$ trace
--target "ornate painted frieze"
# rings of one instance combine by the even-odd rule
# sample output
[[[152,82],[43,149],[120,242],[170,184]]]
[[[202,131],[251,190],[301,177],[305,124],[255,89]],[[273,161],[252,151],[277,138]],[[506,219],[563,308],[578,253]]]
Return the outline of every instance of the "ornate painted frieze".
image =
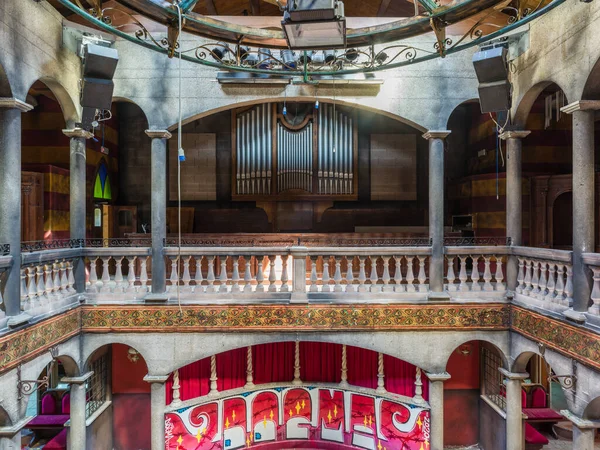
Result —
[[[268,305],[226,306],[213,305],[205,306],[186,306],[181,314],[178,306],[84,306],[82,310],[82,327],[85,332],[110,332],[145,331],[166,332],[189,331],[247,331],[251,330],[270,331],[292,330],[297,331],[350,330],[358,331],[415,330],[485,329],[509,329],[509,304],[466,305],[433,305],[429,306],[401,305]]]

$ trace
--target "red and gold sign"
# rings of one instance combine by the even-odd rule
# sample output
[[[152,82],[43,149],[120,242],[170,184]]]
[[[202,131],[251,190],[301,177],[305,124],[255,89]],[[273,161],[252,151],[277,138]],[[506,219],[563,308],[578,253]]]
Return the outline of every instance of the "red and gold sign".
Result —
[[[396,395],[374,395],[371,390],[353,391],[321,386],[282,386],[230,395],[214,400],[199,399],[199,404],[184,407],[166,414],[165,421],[165,449],[170,450],[229,450],[247,448],[274,450],[289,448],[353,449],[386,450],[429,450],[430,417],[428,407],[413,404]]]

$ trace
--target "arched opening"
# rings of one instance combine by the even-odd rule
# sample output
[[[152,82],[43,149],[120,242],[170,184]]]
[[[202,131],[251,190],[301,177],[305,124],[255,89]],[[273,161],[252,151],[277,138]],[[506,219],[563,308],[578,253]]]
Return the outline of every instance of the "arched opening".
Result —
[[[27,405],[25,415],[33,418],[22,431],[22,440],[28,448],[67,448],[67,430],[64,426],[70,418],[70,385],[64,382],[62,378],[75,376],[79,374],[77,363],[69,356],[59,356],[49,363],[41,372],[37,378],[38,382],[34,384],[25,382],[21,388],[20,394],[26,396]]]
[[[521,382],[521,403],[523,414],[527,417],[524,424],[525,430],[525,442],[527,446],[537,442],[540,448],[549,449],[561,444],[557,441],[568,441],[572,440],[571,424],[560,414],[561,410],[568,409],[565,393],[562,383],[566,383],[554,371],[550,365],[540,354],[532,352],[523,352],[515,360],[513,367],[513,372],[525,372],[530,376]]]
[[[195,362],[175,371],[166,384],[166,432],[168,448],[194,448],[205,440],[213,443],[217,427],[224,431],[220,441],[231,443],[230,447],[296,448],[300,440],[309,439],[318,448],[321,441],[331,441],[336,445],[351,444],[353,435],[363,434],[364,443],[372,442],[375,449],[379,438],[386,448],[417,448],[429,440],[428,383],[425,374],[410,363],[365,349],[331,343],[307,342],[280,342],[259,345],[225,352]],[[384,398],[376,403],[375,397]]]
[[[573,199],[572,192],[565,192],[556,198],[552,207],[552,219],[553,241],[553,247],[559,249],[568,249],[572,248],[573,238],[572,221]]]

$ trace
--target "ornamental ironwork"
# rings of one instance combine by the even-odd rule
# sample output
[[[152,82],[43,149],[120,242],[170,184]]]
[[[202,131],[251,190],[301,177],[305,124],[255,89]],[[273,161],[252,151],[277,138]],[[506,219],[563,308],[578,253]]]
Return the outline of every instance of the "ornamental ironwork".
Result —
[[[511,237],[444,237],[444,245],[447,246],[511,246]]]
[[[6,256],[6,255],[10,254],[10,244],[0,244],[0,256]]]
[[[49,349],[52,359],[47,368],[46,375],[40,379],[34,380],[21,380],[21,364],[17,368],[17,382],[18,398],[19,402],[24,396],[32,395],[31,394],[42,388],[48,388],[50,381],[50,375],[57,360],[58,354],[58,347],[54,346]]]
[[[102,0],[93,0],[93,8],[85,8],[79,0],[58,0],[59,3],[97,27],[124,39],[169,56],[224,70],[286,76],[301,76],[305,82],[311,82],[315,75],[346,75],[391,69],[448,55],[494,40],[503,39],[503,35],[528,23],[564,2],[566,0],[540,0],[534,8],[526,7],[523,0],[512,3],[505,0],[456,0],[448,5],[428,4],[427,13],[385,24],[348,30],[346,48],[327,50],[316,58],[308,51],[299,51],[290,59],[284,32],[280,29],[255,28],[229,23],[189,11],[196,2],[171,3],[161,0],[118,0],[124,9],[111,6],[102,9]],[[183,27],[182,31],[209,38],[209,42],[184,49],[179,49],[178,7],[181,11]],[[166,36],[155,36],[132,14],[131,10],[167,27]],[[434,32],[435,42],[430,48],[402,43],[400,40],[429,32]],[[463,35],[453,39],[445,35],[447,27],[467,19],[476,20]],[[507,19],[504,25],[493,22],[493,17],[499,13],[505,14]],[[124,32],[125,27],[135,29],[133,33]],[[281,52],[274,55],[273,48]]]

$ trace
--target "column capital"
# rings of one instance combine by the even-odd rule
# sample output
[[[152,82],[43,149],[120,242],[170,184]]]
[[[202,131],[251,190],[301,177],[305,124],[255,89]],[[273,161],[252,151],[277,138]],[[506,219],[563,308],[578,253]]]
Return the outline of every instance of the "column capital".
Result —
[[[502,375],[506,378],[510,380],[523,380],[529,378],[529,374],[525,372],[516,373],[512,372],[500,367],[498,370],[499,370]]]
[[[151,384],[163,384],[167,381],[169,377],[168,375],[164,376],[158,375],[151,375],[147,374],[143,379],[143,381],[145,381]]]
[[[169,139],[173,136],[172,135],[168,130],[146,130],[145,132],[150,138]]]
[[[422,137],[427,140],[432,139],[444,139],[452,132],[448,130],[430,130],[423,134]]]
[[[90,372],[85,373],[80,376],[74,377],[62,377],[61,382],[69,384],[81,385],[85,383],[92,376],[94,372],[92,371],[88,371]]]
[[[581,100],[569,104],[561,108],[561,112],[563,112],[567,114],[571,114],[576,111],[595,110],[600,110],[600,100]]]
[[[4,108],[7,109],[17,109],[22,112],[26,112],[31,111],[34,107],[31,105],[15,98],[7,97],[0,97],[0,109]]]
[[[568,420],[574,424],[577,428],[582,429],[600,429],[600,421],[594,421],[581,418],[577,416],[568,410],[561,410],[560,413],[562,415]]]
[[[430,381],[435,381],[433,382],[439,381],[443,382],[448,380],[452,377],[449,373],[445,372],[437,373],[433,373],[425,372],[425,374]]]
[[[72,129],[64,129],[62,130],[63,134],[70,138],[82,138],[89,139],[93,137],[93,133],[90,132],[80,128],[74,128]]]
[[[500,139],[504,140],[513,139],[522,139],[528,136],[531,132],[532,131],[524,130],[508,130],[506,131],[505,131],[499,135]]]

